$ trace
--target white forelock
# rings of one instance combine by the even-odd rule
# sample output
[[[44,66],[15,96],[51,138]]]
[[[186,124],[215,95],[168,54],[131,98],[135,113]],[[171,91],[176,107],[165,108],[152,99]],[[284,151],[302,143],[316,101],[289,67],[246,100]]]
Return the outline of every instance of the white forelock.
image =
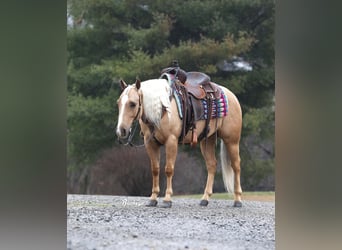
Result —
[[[169,117],[171,113],[171,103],[170,101],[171,89],[168,83],[165,79],[151,79],[153,80],[148,80],[141,83],[141,90],[143,97],[143,108],[146,118],[156,126],[159,127],[162,116],[163,106],[168,113]]]

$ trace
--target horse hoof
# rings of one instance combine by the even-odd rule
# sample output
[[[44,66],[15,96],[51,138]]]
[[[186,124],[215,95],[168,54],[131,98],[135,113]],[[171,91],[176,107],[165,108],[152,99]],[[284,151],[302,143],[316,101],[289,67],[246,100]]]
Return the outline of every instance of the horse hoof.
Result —
[[[200,206],[207,206],[209,202],[207,201],[209,200],[201,200],[200,202]]]
[[[156,207],[158,202],[156,201],[158,200],[149,200],[149,201],[146,205],[146,207]]]
[[[237,207],[242,207],[242,202],[240,201],[234,201],[234,205],[232,206]]]
[[[171,208],[172,204],[172,201],[163,201],[162,204],[159,205],[160,208]]]

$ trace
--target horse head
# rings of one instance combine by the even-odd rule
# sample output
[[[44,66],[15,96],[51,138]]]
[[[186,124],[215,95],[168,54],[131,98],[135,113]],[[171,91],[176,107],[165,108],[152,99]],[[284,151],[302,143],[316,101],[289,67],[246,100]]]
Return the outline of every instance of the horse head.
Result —
[[[119,81],[121,86],[122,92],[117,102],[119,111],[117,128],[116,129],[116,133],[119,139],[119,140],[126,139],[130,136],[133,122],[137,120],[139,116],[141,108],[141,104],[139,92],[140,86],[140,80],[137,79],[135,83],[136,84],[128,85],[122,80]]]

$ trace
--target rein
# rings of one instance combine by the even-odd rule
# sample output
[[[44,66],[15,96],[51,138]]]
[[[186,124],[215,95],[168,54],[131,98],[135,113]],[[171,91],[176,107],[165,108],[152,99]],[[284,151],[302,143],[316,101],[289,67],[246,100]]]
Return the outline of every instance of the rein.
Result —
[[[134,120],[134,124],[131,128],[129,132],[129,135],[126,143],[122,142],[119,138],[119,143],[125,146],[130,145],[128,146],[135,147],[141,147],[145,146],[145,143],[143,143],[139,145],[134,144],[132,141],[139,123],[138,120]],[[153,138],[159,145],[163,145],[154,137],[154,133],[152,133],[149,137],[147,141],[147,145]]]
[[[130,145],[128,146],[135,147],[143,147],[144,145],[144,143],[140,145],[137,145],[132,142],[137,128],[138,126],[138,121],[136,118],[133,122],[133,126],[130,129],[128,138],[126,143],[123,143],[119,138],[119,143],[124,145],[125,146]],[[138,115],[140,111],[141,110],[139,110]]]

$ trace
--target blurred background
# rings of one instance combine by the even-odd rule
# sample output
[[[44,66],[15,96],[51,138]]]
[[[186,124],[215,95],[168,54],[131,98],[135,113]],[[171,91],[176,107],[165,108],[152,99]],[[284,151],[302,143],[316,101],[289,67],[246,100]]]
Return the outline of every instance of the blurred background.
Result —
[[[171,1],[113,0],[88,0],[80,1],[68,0],[67,5],[67,192],[83,194],[140,195],[149,196],[152,184],[149,161],[144,148],[130,148],[118,144],[115,133],[117,121],[117,111],[116,101],[120,94],[119,79],[123,79],[128,83],[133,83],[138,76],[141,80],[158,78],[162,69],[169,66],[173,60],[178,60],[181,68],[187,71],[200,71],[209,75],[213,81],[228,88],[236,94],[241,104],[243,113],[243,129],[240,147],[241,157],[241,182],[243,191],[275,191],[274,139],[275,123],[274,25],[275,2],[271,0],[250,1],[232,0],[213,1],[175,0]],[[181,146],[176,160],[174,183],[174,194],[190,194],[203,192],[206,179],[206,168],[199,149]],[[213,192],[225,192],[219,165]],[[165,186],[165,177],[163,169],[164,157],[161,157],[161,191]],[[141,142],[137,134],[136,142]]]

